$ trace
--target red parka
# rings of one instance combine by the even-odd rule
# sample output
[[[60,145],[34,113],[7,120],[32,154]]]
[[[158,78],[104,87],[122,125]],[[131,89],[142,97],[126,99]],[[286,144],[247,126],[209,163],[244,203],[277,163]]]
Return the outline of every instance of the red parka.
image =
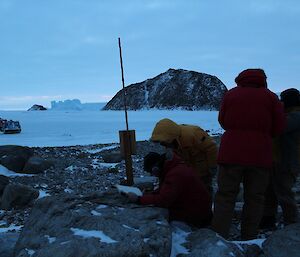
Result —
[[[156,193],[146,194],[140,198],[139,203],[145,205],[153,205],[164,208],[168,208],[169,212],[169,220],[177,220],[198,226],[206,226],[210,222],[211,214],[211,200],[209,195],[202,182],[200,177],[194,169],[186,165],[178,155],[174,154],[173,159],[165,161],[164,167],[160,179],[161,183]]]
[[[226,93],[223,99],[219,115],[219,122],[225,131],[221,139],[218,160],[218,164],[226,164],[252,166],[268,168],[272,166],[272,137],[278,135],[283,131],[285,124],[284,110],[283,106],[276,95],[266,88],[266,78],[263,70],[244,70],[236,79],[237,86]]]

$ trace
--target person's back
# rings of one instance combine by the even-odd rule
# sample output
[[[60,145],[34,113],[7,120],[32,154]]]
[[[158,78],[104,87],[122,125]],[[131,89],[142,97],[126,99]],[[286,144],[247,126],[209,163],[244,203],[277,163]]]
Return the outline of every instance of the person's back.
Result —
[[[272,136],[277,135],[283,130],[282,115],[276,115],[282,113],[282,108],[276,95],[272,92],[262,85],[248,84],[242,84],[230,90],[225,94],[219,115],[219,121],[225,132],[221,139],[221,143],[219,152],[218,163],[228,164],[252,165],[264,167],[272,167]]]
[[[199,127],[194,125],[190,125],[183,124],[179,126],[181,130],[181,135],[179,138],[181,148],[178,151],[180,155],[186,162],[194,167],[198,171],[200,176],[206,176],[210,173],[209,169],[216,166],[217,162],[217,146],[213,138],[208,135],[209,134]]]
[[[211,199],[200,178],[192,168],[187,166],[181,159],[181,158],[174,153],[172,160],[166,160],[164,166],[163,170],[160,176],[161,183],[159,189],[156,193],[143,195],[140,199],[139,202],[144,205],[152,204],[159,207],[168,208],[169,212],[170,220],[177,220],[186,222],[193,225],[201,227],[209,225],[211,214]]]
[[[218,190],[215,197],[214,214],[212,223],[213,229],[224,237],[228,236],[230,225],[234,210],[235,202],[240,187],[240,183],[243,183],[244,189],[244,202],[241,220],[241,238],[244,240],[254,239],[256,236],[260,220],[263,214],[264,204],[264,194],[266,190],[272,165],[272,137],[280,134],[283,130],[285,123],[283,107],[276,95],[267,89],[266,75],[262,69],[249,69],[241,72],[236,79],[237,87],[230,90],[224,96],[219,114],[219,122],[226,132],[222,136],[218,158],[218,162],[220,166],[218,177]]]

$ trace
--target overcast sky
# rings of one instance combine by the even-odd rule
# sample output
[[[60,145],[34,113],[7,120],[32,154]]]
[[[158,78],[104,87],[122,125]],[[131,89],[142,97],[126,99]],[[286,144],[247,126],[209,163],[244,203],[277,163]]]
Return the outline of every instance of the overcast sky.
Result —
[[[229,89],[234,86],[234,78],[242,69],[259,67],[265,69],[268,78],[269,88],[273,91],[279,92],[289,87],[300,88],[300,0],[135,0],[0,0],[0,109],[26,109],[35,103],[49,106],[51,100],[61,100],[77,98],[84,102],[103,102],[109,100],[121,87],[121,79],[117,38],[121,37],[122,43],[126,85],[153,77],[171,68],[180,68],[216,75]]]

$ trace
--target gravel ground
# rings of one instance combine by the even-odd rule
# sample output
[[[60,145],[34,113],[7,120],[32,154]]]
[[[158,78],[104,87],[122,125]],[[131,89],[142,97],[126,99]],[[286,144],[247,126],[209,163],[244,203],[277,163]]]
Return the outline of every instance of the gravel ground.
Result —
[[[118,144],[98,144],[96,145],[62,147],[53,147],[33,148],[36,155],[52,161],[55,165],[43,173],[32,176],[20,177],[11,178],[11,180],[18,183],[29,185],[38,190],[43,194],[56,195],[64,193],[71,193],[83,195],[97,191],[104,191],[116,184],[120,183],[125,177],[125,163],[121,158],[119,153],[120,149]],[[160,145],[146,141],[137,142],[137,153],[133,157],[133,162],[134,176],[137,177],[148,175],[143,169],[143,158],[149,151],[163,152],[163,148]],[[11,224],[18,225],[23,225],[26,218],[29,214],[32,206],[28,206],[27,208],[8,211],[0,211],[0,227],[6,227]],[[239,223],[242,203],[240,201],[236,207],[235,217],[233,221],[230,238],[235,240],[239,238],[239,233],[240,227]],[[300,183],[299,180],[295,188],[298,201],[300,204]],[[262,231],[259,237],[264,238],[272,233],[269,231]],[[214,177],[214,191],[217,187],[215,178]],[[282,228],[282,222],[277,225]]]

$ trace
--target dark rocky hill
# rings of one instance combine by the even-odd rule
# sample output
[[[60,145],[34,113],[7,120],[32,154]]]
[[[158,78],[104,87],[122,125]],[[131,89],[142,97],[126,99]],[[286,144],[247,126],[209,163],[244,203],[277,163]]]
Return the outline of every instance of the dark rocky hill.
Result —
[[[215,76],[203,73],[179,69],[169,69],[168,71],[146,81],[130,85],[126,87],[127,101],[127,106],[129,110],[151,109],[174,109],[197,110],[218,110],[222,98],[227,89],[225,85]],[[102,110],[120,110],[124,109],[123,102],[123,93],[121,89],[106,105]]]

